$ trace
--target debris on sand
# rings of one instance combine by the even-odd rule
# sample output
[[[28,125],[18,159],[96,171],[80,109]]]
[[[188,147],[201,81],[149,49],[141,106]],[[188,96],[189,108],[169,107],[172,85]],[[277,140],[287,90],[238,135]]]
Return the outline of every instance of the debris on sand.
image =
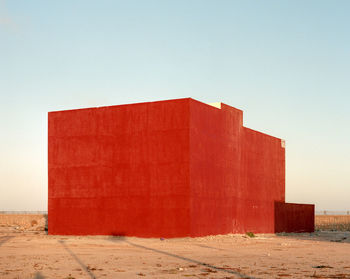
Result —
[[[333,268],[333,267],[325,265],[320,265],[316,266],[313,266],[313,268],[321,269],[326,268]]]

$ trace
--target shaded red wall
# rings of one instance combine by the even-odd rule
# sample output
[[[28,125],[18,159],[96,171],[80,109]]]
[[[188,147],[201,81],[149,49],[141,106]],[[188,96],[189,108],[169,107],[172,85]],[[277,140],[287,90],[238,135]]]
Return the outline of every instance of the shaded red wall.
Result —
[[[242,233],[249,231],[271,233],[280,228],[291,230],[303,228],[308,230],[310,221],[310,207],[284,205],[285,195],[285,152],[280,139],[243,127],[243,111],[221,103],[221,109],[188,98],[175,100],[75,110],[49,113],[49,150],[48,154],[49,188],[48,225],[50,234],[107,234],[152,237],[202,236],[211,234]],[[294,214],[299,214],[299,224],[296,220]]]
[[[243,127],[243,112],[235,108],[222,104],[220,109],[192,100],[190,108],[190,169],[191,191],[191,232],[193,236],[224,233],[243,233],[248,231],[259,232],[274,232],[275,221],[274,216],[274,201],[285,201],[285,150],[280,139]]]
[[[289,203],[275,202],[275,233],[284,232],[314,232],[314,205],[310,204],[301,204]]]
[[[244,232],[248,231],[257,232],[274,232],[274,202],[279,201],[284,202],[285,198],[285,149],[282,145],[282,140],[244,127],[242,135],[241,168],[241,190],[238,199],[238,207],[237,211],[238,217],[237,232]]]

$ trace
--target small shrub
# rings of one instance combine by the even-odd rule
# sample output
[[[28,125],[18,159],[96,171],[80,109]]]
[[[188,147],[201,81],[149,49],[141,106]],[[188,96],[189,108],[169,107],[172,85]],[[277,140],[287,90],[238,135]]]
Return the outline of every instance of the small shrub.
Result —
[[[246,235],[251,238],[254,238],[255,236],[256,235],[252,232],[246,232]]]

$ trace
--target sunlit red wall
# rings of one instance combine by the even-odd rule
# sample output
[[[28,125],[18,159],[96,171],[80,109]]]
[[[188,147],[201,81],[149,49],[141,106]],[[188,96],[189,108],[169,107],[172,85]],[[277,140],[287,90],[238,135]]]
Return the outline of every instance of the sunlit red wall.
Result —
[[[154,237],[200,236],[214,234],[253,232],[271,232],[303,228],[310,231],[313,220],[308,214],[298,225],[288,206],[283,208],[285,197],[285,151],[280,139],[243,127],[243,112],[224,104],[218,108],[187,98],[174,100],[126,105],[53,112],[49,113],[49,217],[48,222],[50,234],[105,234]],[[292,212],[303,212],[306,207],[295,205]]]
[[[158,236],[171,237],[189,235],[189,190],[189,99],[169,101],[55,112],[49,113],[49,186],[48,225],[50,234],[103,234],[132,235],[145,237]]]
[[[192,100],[190,108],[190,150],[191,158],[190,162],[191,196],[191,234],[195,236],[224,233],[243,233],[248,231],[257,232],[274,232],[275,225],[274,214],[274,201],[285,201],[285,150],[280,139],[243,127],[243,112],[227,105],[222,104],[220,109]]]
[[[193,100],[190,101],[190,167],[191,201],[191,236],[200,236],[212,234],[217,234],[232,233],[236,226],[237,214],[237,205],[240,188],[241,145],[243,113],[242,111],[222,104],[221,109]]]

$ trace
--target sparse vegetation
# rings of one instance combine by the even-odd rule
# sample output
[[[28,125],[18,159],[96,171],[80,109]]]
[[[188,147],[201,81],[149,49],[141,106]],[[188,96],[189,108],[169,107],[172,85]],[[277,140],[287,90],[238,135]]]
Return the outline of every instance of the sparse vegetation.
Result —
[[[252,232],[246,232],[246,235],[250,237],[251,238],[255,237],[255,234]]]

